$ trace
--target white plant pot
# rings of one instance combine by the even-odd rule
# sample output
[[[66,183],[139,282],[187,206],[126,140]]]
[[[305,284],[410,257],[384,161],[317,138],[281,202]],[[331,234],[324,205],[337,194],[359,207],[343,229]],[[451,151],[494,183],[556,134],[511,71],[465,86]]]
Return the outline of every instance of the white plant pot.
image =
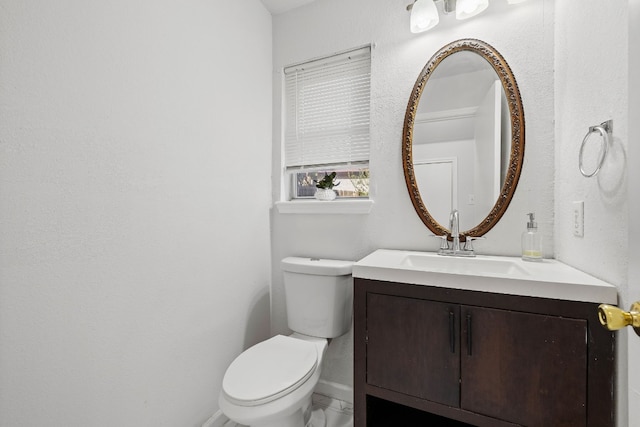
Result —
[[[336,192],[332,189],[324,189],[318,188],[315,193],[315,198],[318,200],[322,200],[326,201],[333,200],[336,198]]]

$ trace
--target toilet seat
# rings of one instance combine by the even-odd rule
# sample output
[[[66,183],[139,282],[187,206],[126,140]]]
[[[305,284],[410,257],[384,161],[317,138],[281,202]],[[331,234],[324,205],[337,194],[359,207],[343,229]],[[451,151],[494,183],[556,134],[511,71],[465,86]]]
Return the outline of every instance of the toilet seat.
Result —
[[[311,377],[318,364],[317,348],[314,343],[286,336],[277,335],[248,349],[236,358],[228,368],[223,379],[222,390],[229,401],[241,406],[256,406],[272,401],[292,392]]]

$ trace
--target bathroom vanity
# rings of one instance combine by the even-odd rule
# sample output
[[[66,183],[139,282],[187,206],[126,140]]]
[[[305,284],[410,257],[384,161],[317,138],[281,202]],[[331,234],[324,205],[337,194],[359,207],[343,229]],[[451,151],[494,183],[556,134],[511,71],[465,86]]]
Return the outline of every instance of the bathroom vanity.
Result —
[[[598,303],[617,304],[616,288],[554,260],[528,264],[518,258],[482,257],[467,259],[440,257],[434,254],[404,251],[378,250],[354,265],[354,419],[356,427],[395,426],[586,426],[597,427],[614,426],[614,334],[600,326],[597,316]]]

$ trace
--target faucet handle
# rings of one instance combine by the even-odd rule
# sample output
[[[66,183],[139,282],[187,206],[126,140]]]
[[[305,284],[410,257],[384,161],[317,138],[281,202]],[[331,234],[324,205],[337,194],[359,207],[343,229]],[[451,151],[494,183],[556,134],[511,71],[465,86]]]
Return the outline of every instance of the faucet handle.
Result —
[[[465,236],[466,239],[465,242],[463,250],[473,252],[474,250],[472,241],[476,240],[482,240],[486,239],[485,237],[477,236]]]
[[[449,250],[449,246],[448,241],[446,233],[445,235],[430,235],[431,237],[440,238],[441,240],[440,247],[440,251],[444,251]]]

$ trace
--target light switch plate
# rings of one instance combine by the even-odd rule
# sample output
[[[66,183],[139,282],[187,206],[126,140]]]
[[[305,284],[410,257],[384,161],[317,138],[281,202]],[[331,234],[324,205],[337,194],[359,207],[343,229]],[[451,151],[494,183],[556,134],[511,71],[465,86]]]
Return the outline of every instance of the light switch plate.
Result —
[[[574,236],[579,237],[584,237],[584,201],[573,201],[573,232]]]

